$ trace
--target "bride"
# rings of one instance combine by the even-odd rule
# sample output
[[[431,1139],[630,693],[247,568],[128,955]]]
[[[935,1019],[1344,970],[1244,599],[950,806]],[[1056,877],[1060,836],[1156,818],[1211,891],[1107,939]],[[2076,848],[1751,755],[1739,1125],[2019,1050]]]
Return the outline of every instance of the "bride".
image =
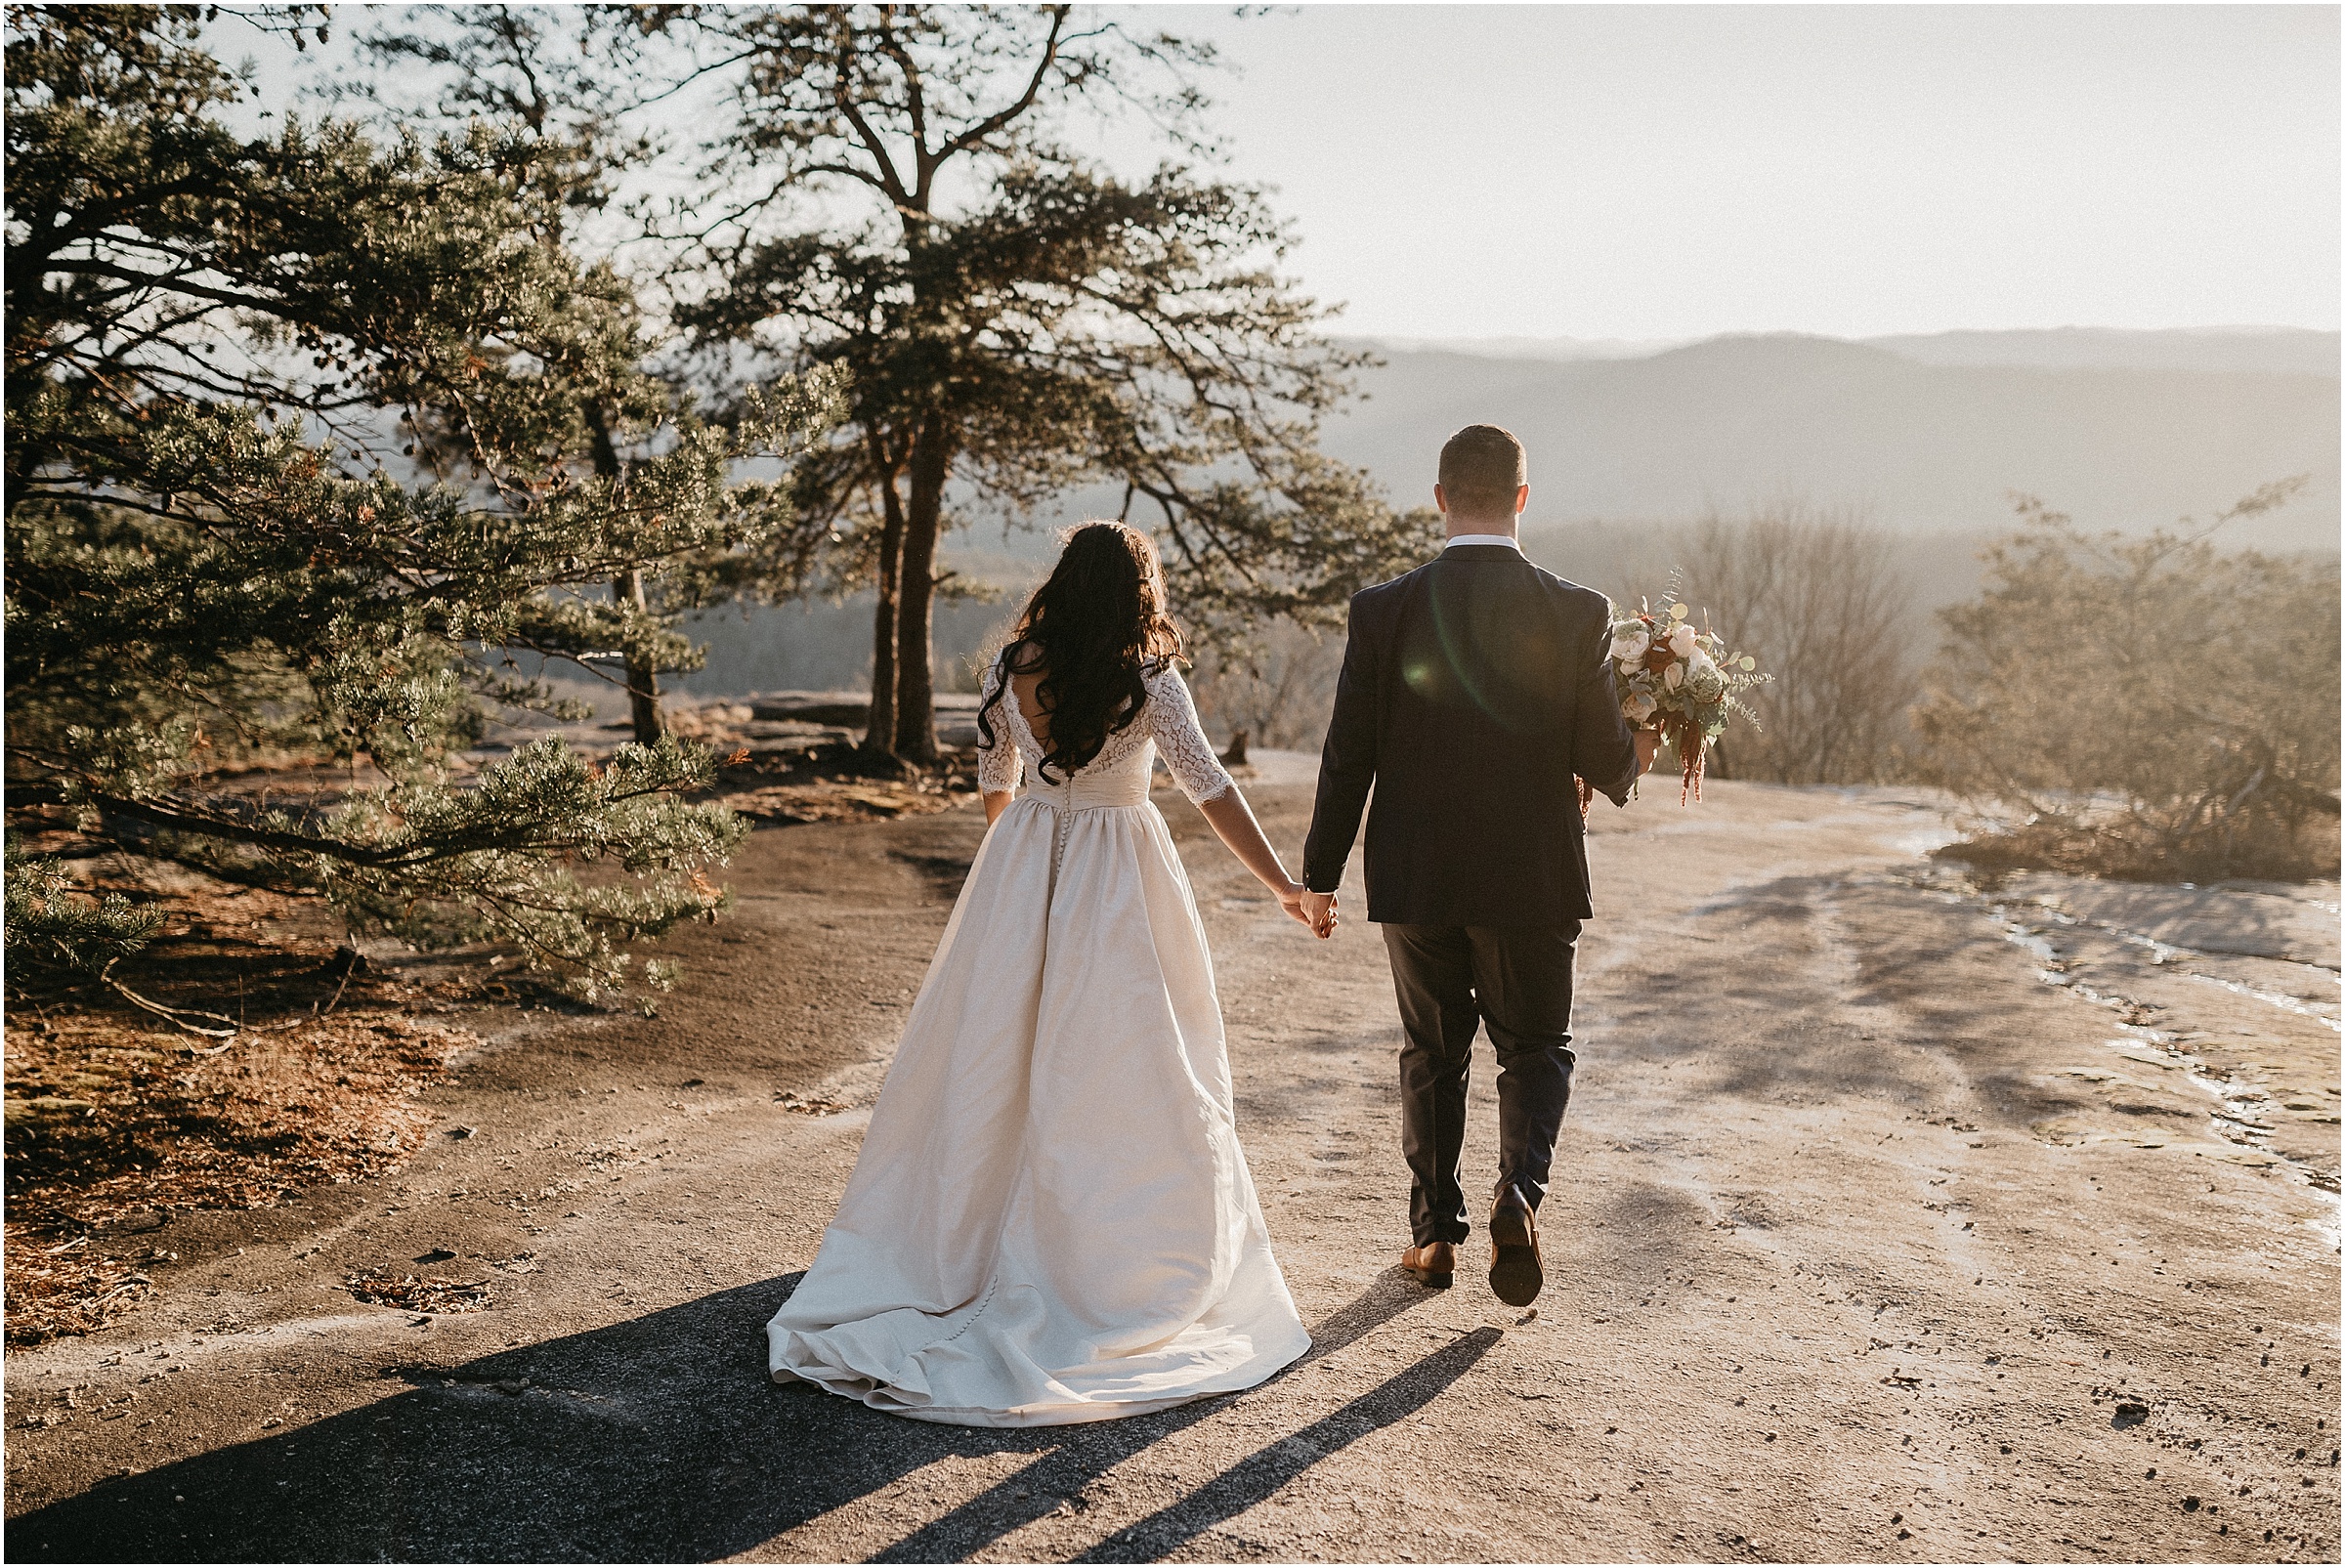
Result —
[[[985,679],[977,723],[987,832],[914,1006],[839,1208],[803,1282],[768,1325],[771,1372],[913,1419],[991,1427],[1069,1423],[1126,1417],[1257,1384],[1305,1352],[1309,1343],[1275,1259],[1234,1123],[1231,1081],[1210,955],[1186,874],[1148,790],[1154,751],[1224,843],[1302,921],[1301,896],[1207,742],[1173,659],[1181,650],[1152,541],[1120,523],[1080,526]]]

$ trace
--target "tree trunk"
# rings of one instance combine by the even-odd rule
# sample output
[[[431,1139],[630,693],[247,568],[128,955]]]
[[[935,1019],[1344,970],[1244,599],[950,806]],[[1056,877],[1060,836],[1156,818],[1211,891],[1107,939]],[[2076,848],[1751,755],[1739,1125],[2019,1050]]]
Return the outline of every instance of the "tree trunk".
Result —
[[[626,654],[625,678],[630,700],[634,739],[639,744],[652,745],[665,733],[656,669],[629,647]],[[629,571],[614,581],[615,602],[623,607],[630,605],[639,612],[648,610],[641,571]]]
[[[874,607],[871,702],[863,747],[867,753],[891,757],[897,755],[900,587],[906,525],[895,464],[889,460],[881,439],[874,433],[868,443],[880,488],[883,516],[877,571],[877,601]]]
[[[899,614],[896,751],[903,758],[920,764],[934,764],[939,753],[934,721],[932,656],[932,620],[935,549],[941,521],[941,499],[951,457],[943,418],[932,414],[921,426],[911,454]]]
[[[648,746],[656,742],[664,731],[656,670],[631,648],[626,651],[625,674],[635,742]],[[587,411],[597,476],[616,483],[624,476],[612,435],[608,411],[598,403]],[[629,605],[639,612],[648,609],[641,570],[628,570],[613,581],[614,604],[622,614]]]

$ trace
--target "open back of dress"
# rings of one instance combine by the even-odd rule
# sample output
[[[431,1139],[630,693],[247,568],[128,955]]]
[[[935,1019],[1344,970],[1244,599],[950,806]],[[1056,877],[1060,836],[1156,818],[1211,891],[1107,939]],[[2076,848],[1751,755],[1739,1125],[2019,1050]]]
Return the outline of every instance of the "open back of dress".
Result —
[[[1300,1356],[1309,1342],[1275,1260],[1235,1127],[1230,1076],[1211,959],[1189,881],[1147,787],[1156,750],[1193,802],[1231,788],[1200,728],[1184,682],[1169,667],[1148,677],[1148,702],[1088,765],[1057,784],[1030,783],[984,839],[915,1004],[840,1207],[803,1282],[768,1327],[775,1380],[802,1379],[908,1418],[979,1425],[1051,1424],[1116,1418],[1250,1386]],[[980,751],[981,787],[1011,789],[1042,750],[1009,693],[996,743]]]

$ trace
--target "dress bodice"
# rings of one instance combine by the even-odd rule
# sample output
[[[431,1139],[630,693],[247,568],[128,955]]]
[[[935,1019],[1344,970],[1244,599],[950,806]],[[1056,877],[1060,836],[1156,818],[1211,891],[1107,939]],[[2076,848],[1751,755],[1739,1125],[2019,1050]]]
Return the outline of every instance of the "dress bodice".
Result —
[[[1098,759],[1057,784],[1045,784],[1038,771],[1025,782],[1024,795],[1065,811],[1142,804],[1147,800],[1155,749],[1152,742],[1143,741],[1140,744],[1127,747],[1113,760],[1102,764]],[[1021,751],[1033,739],[1021,713],[1015,721],[1026,734],[1021,740]],[[1034,755],[1041,755],[1040,743],[1034,743]]]
[[[984,680],[982,701],[989,702],[1001,691],[991,746],[980,733],[978,779],[983,791],[1015,789],[1024,774],[1026,796],[1066,811],[1145,803],[1153,759],[1161,753],[1173,780],[1191,801],[1199,804],[1226,793],[1234,785],[1202,730],[1187,685],[1169,663],[1143,675],[1148,699],[1129,724],[1110,734],[1096,757],[1070,777],[1046,784],[1037,770],[1045,749],[1036,739],[1012,691],[1002,690],[1006,676],[998,657]]]

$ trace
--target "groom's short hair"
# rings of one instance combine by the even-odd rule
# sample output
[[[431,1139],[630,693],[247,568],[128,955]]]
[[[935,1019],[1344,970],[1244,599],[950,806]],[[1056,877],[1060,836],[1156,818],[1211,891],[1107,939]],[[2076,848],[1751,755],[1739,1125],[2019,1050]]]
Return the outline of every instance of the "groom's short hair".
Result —
[[[1526,456],[1521,443],[1507,429],[1489,424],[1473,424],[1460,429],[1447,440],[1440,453],[1438,474],[1451,513],[1468,515],[1512,514],[1516,491],[1526,481]]]

